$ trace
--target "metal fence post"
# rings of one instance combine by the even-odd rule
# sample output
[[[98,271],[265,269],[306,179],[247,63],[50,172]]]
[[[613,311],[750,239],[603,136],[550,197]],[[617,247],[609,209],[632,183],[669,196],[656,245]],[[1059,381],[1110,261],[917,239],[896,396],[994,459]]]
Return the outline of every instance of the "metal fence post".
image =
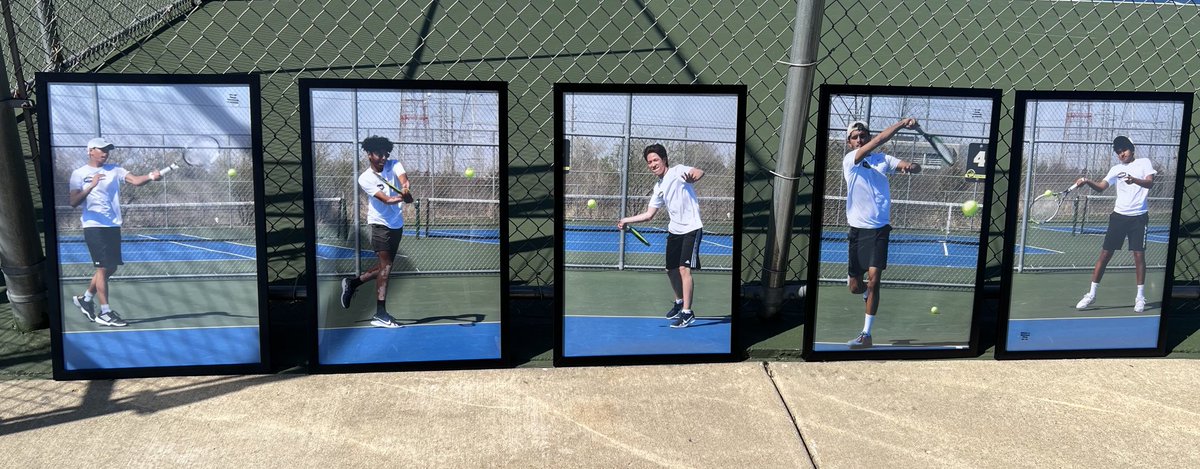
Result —
[[[6,201],[0,207],[0,218],[10,222],[0,223],[0,269],[3,273],[7,287],[7,294],[12,306],[18,330],[27,331],[48,327],[48,318],[46,300],[46,288],[43,276],[44,258],[35,221],[32,197],[14,114],[9,104],[25,101],[5,99],[0,110],[0,178],[4,179],[0,184],[0,200]],[[8,79],[0,83],[0,97],[10,97]],[[0,57],[0,76],[8,77],[6,66]]]
[[[764,319],[774,317],[781,308],[784,297],[784,284],[787,267],[788,249],[791,243],[792,225],[795,207],[796,183],[795,175],[799,172],[801,161],[800,154],[804,139],[804,131],[809,105],[824,6],[823,0],[799,0],[797,4],[797,9],[786,89],[780,147],[776,167],[763,272],[763,309],[760,314]],[[810,259],[811,263],[820,259]]]

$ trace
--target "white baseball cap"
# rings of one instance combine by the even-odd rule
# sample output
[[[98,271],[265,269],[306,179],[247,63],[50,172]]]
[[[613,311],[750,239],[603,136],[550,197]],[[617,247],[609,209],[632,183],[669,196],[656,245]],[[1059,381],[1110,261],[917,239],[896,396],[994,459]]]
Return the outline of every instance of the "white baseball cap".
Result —
[[[92,139],[88,141],[87,145],[87,149],[91,149],[95,148],[100,149],[110,149],[116,146],[102,137],[98,137]]]
[[[867,123],[863,121],[857,120],[851,123],[847,128],[847,138],[851,135],[854,130],[860,130],[869,131]]]

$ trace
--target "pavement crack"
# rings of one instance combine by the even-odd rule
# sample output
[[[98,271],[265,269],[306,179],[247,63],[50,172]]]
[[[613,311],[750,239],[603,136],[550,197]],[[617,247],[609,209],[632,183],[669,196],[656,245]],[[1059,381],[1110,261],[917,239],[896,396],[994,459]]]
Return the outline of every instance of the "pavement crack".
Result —
[[[775,393],[787,415],[806,454],[813,468],[818,467],[812,451],[807,442],[803,434],[796,418],[781,391],[768,362],[762,362],[764,372],[773,386]]]

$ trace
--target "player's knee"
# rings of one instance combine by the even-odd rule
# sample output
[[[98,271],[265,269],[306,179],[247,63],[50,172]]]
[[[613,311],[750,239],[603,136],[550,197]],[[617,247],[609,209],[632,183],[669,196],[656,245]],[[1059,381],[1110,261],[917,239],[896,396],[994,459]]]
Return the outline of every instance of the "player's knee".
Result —
[[[686,278],[690,278],[691,274],[691,268],[687,266],[681,266],[677,268],[677,271],[681,277]]]
[[[111,276],[118,270],[118,266],[115,265],[99,269],[102,273],[102,275],[106,278]]]

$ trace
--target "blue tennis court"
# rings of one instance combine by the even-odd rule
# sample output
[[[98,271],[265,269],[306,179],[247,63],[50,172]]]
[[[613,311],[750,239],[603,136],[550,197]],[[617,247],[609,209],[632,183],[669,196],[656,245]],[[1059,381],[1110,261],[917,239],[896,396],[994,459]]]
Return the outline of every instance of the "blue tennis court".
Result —
[[[620,239],[622,235],[615,227],[611,229],[598,229],[594,227],[567,227],[565,235],[565,249],[569,251],[581,252],[612,253],[618,252]],[[646,246],[639,241],[631,234],[625,233],[625,252],[630,253],[663,254],[666,244],[667,232],[657,229],[639,228],[639,232],[650,242],[652,246]],[[729,235],[710,234],[706,232],[702,237],[700,251],[700,255],[731,256],[733,249],[733,236]]]
[[[1160,316],[1156,315],[1142,316],[1094,317],[1084,317],[1033,319],[1013,319],[1008,322],[1007,349],[1011,351],[1035,351],[1058,350],[1156,348],[1160,325]]]
[[[172,235],[137,235],[124,239],[122,243],[122,256],[126,263],[149,262],[187,262],[253,260],[257,258],[256,247],[252,245],[179,234]],[[92,264],[92,258],[82,237],[64,237],[59,240],[59,259],[61,264]]]
[[[238,326],[182,329],[116,330],[69,332],[63,335],[64,367],[69,370],[216,365],[256,364],[261,362],[259,335],[261,330],[255,326]]]
[[[356,327],[329,329],[321,329],[318,333],[320,362],[327,365],[333,364],[389,363],[431,361],[485,359],[499,359],[501,355],[500,324],[496,322],[481,323],[412,325],[394,329],[367,327]]]
[[[698,317],[689,327],[676,329],[669,327],[670,321],[662,317],[608,316],[575,316],[569,315],[564,318],[563,354],[570,357],[591,356],[677,354],[703,354],[730,353],[732,336],[731,329],[731,320],[730,316],[710,317]]]

